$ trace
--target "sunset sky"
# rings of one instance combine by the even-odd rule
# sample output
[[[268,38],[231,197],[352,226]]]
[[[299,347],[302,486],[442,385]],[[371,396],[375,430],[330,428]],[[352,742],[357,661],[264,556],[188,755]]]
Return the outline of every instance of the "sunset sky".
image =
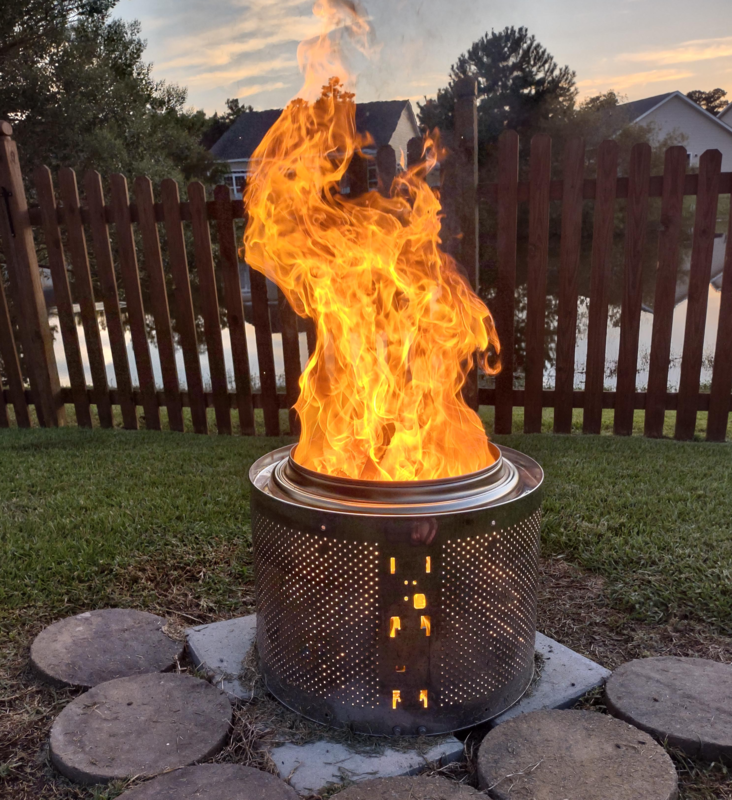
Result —
[[[732,95],[732,13],[729,0],[580,0],[365,0],[380,48],[378,56],[360,66],[357,101],[404,98],[420,99],[445,85],[450,65],[470,44],[492,28],[525,25],[552,54],[560,65],[566,64],[576,71],[581,96],[613,89],[633,100],[675,90],[724,88]],[[143,37],[148,41],[147,59],[155,63],[155,77],[188,86],[190,104],[210,112],[223,109],[226,97],[237,97],[259,109],[282,107],[301,88],[296,59],[297,42],[317,32],[309,0],[120,0],[114,14],[141,21]]]

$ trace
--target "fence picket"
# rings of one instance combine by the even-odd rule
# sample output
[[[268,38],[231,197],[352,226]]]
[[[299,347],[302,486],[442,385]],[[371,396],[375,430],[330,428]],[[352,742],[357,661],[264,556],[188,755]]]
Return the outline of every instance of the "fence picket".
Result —
[[[529,173],[530,196],[529,203],[529,230],[527,280],[526,343],[525,376],[524,433],[540,433],[542,425],[542,402],[544,359],[544,345],[549,236],[549,188],[551,180],[551,138],[543,133],[532,137]]]
[[[145,313],[142,298],[137,257],[129,209],[129,198],[126,178],[120,174],[112,174],[111,179],[111,201],[117,237],[117,246],[121,273],[125,291],[125,297],[132,341],[145,417],[145,427],[156,431],[161,429],[160,417],[155,388],[155,383],[147,334]]]
[[[451,88],[454,96],[454,142],[450,161],[455,180],[446,182],[443,197],[453,194],[450,198],[453,211],[446,209],[446,217],[454,212],[455,238],[453,245],[455,258],[464,270],[473,289],[477,292],[479,287],[479,216],[477,203],[478,165],[477,80],[469,75],[457,79]],[[479,407],[478,394],[478,367],[476,355],[473,355],[471,368],[466,377],[462,390],[463,397],[468,406],[477,411]]]
[[[159,354],[169,426],[171,430],[180,432],[184,430],[179,378],[177,370],[166,283],[154,206],[153,188],[150,179],[146,177],[138,177],[135,181],[134,188],[138,214],[138,223],[142,239],[144,262],[150,285],[150,297],[155,325],[156,341]]]
[[[230,402],[221,327],[220,313],[209,226],[207,215],[205,187],[199,182],[192,182],[188,187],[188,193],[194,242],[194,257],[198,275],[201,309],[203,319],[217,428],[219,433],[230,435],[232,431]]]
[[[630,160],[625,242],[625,254],[619,350],[616,393],[617,397],[614,418],[614,433],[619,436],[632,434],[634,410],[633,400],[636,384],[640,323],[642,304],[642,260],[646,239],[651,158],[651,147],[646,143],[638,143],[632,148]]]
[[[267,282],[263,274],[249,267],[252,305],[252,314],[256,340],[260,382],[260,387],[266,435],[271,436],[280,436],[279,412],[271,326],[269,314]]]
[[[675,432],[675,439],[692,439],[695,431],[703,352],[704,337],[716,224],[722,156],[718,150],[708,150],[701,156],[699,166],[699,188],[696,208],[688,291],[688,299]]]
[[[506,131],[499,137],[498,156],[498,177],[499,193],[502,199],[498,210],[496,295],[493,305],[496,325],[501,347],[501,371],[495,378],[496,394],[494,430],[498,434],[509,434],[512,430],[514,365],[514,343],[518,202],[517,197],[518,177],[519,139],[515,131]]]
[[[235,235],[233,213],[229,190],[226,186],[217,186],[214,191],[218,239],[224,288],[224,297],[227,313],[236,386],[237,401],[241,435],[254,435],[255,431],[250,374],[238,258],[238,250]]]
[[[312,357],[316,349],[317,343],[317,334],[315,322],[312,318],[307,318],[305,321],[306,338],[309,357]]]
[[[407,168],[411,168],[421,164],[424,160],[424,139],[421,137],[414,137],[408,140],[407,145],[406,159],[407,161]]]
[[[96,313],[96,309],[86,243],[81,217],[79,197],[75,172],[68,168],[61,168],[58,175],[60,193],[63,203],[63,212],[67,233],[72,266],[74,274],[74,289],[78,300],[85,337],[86,346],[93,383],[93,395],[101,425],[108,428],[113,426],[113,420],[105,362]]]
[[[6,120],[0,120],[0,193],[3,201],[0,205],[0,236],[4,244],[5,267],[17,314],[16,321],[23,348],[24,364],[38,421],[43,427],[55,427],[66,423],[65,407],[61,399],[61,389],[45,301],[42,289],[40,273],[17,146],[12,137],[12,127]]]
[[[554,432],[559,433],[570,433],[572,425],[572,396],[574,385],[574,369],[577,317],[578,281],[581,241],[585,144],[583,139],[572,139],[566,145],[563,160],[563,186],[559,281],[558,314],[556,352],[556,375],[555,382],[556,404],[554,410]]]
[[[285,374],[285,382],[287,402],[289,414],[290,435],[299,435],[300,431],[299,418],[293,407],[299,396],[299,380],[302,369],[300,357],[299,338],[297,323],[297,316],[282,291],[278,289],[279,316],[280,320]]]
[[[85,176],[84,183],[89,215],[92,240],[105,315],[117,386],[116,392],[122,415],[124,429],[136,430],[138,426],[137,411],[133,393],[125,334],[122,322],[117,285],[105,208],[101,177],[97,171],[88,171]]]
[[[0,355],[8,382],[8,392],[10,401],[13,405],[17,425],[21,428],[29,428],[31,423],[24,391],[23,379],[15,339],[13,328],[2,280],[0,280]],[[0,393],[2,393],[2,384],[0,380]]]
[[[4,392],[2,387],[2,383],[0,381],[0,428],[9,428],[10,426],[7,407],[5,400]]]
[[[377,170],[378,186],[379,193],[388,198],[391,193],[392,184],[396,175],[397,167],[397,160],[395,151],[391,145],[386,144],[380,147],[377,151],[375,161]]]
[[[706,437],[708,441],[725,441],[731,407],[732,383],[732,355],[730,351],[732,344],[732,208],[728,224],[727,240],[722,280],[720,306],[708,416]]]
[[[51,173],[47,167],[41,165],[34,173],[36,191],[42,216],[44,235],[54,292],[54,296],[77,420],[79,426],[92,428],[92,421],[76,321],[74,317],[73,306],[57,213],[57,209]]]
[[[665,152],[658,260],[653,311],[653,322],[644,427],[645,436],[657,438],[663,435],[674,310],[680,250],[679,246],[683,219],[683,203],[687,161],[686,148],[677,146],[670,148]]]
[[[195,433],[204,434],[208,432],[206,405],[196,332],[188,265],[180,208],[178,183],[172,179],[165,179],[161,185],[161,193],[170,266],[173,279],[177,327],[180,337],[186,376],[187,387],[191,405],[191,416]]]
[[[609,288],[612,266],[611,258],[613,242],[619,148],[615,141],[605,141],[599,146],[597,160],[597,188],[594,206],[589,318],[588,323],[585,389],[585,403],[583,413],[583,432],[587,434],[597,434],[601,432],[603,394],[605,370]]]

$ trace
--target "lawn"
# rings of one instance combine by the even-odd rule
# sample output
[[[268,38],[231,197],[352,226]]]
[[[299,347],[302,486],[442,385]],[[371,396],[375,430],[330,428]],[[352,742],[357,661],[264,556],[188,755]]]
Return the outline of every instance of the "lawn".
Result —
[[[16,743],[18,725],[27,727],[25,756],[3,747],[3,726],[0,722],[0,796],[4,778],[15,786],[12,797],[94,797],[86,790],[35,785],[37,751],[43,747],[49,722],[69,697],[28,686],[32,679],[25,670],[29,640],[49,621],[84,610],[112,605],[140,607],[176,618],[182,624],[222,618],[253,610],[247,471],[257,457],[290,439],[67,428],[56,430],[7,430],[0,433],[0,636],[5,643],[0,652],[0,703],[5,696]],[[634,625],[660,630],[671,619],[721,638],[732,633],[732,445],[630,438],[514,434],[496,440],[531,454],[546,471],[542,549],[547,561],[575,570],[568,585],[576,586],[585,574],[602,581],[604,595],[617,616],[616,629]],[[575,623],[570,618],[546,630],[558,638]],[[706,798],[731,796],[686,789],[682,798]],[[38,700],[17,710],[25,692],[38,692]]]
[[[42,618],[115,603],[155,606],[163,594],[174,598],[187,613],[230,614],[251,603],[250,549],[247,472],[255,458],[289,439],[201,436],[139,431],[69,429],[4,431],[0,442],[0,620],[17,619],[19,614]],[[607,578],[612,596],[621,608],[656,622],[672,614],[711,622],[721,633],[732,633],[732,445],[603,436],[514,436],[495,438],[536,458],[546,471],[543,537],[543,554],[560,555]]]

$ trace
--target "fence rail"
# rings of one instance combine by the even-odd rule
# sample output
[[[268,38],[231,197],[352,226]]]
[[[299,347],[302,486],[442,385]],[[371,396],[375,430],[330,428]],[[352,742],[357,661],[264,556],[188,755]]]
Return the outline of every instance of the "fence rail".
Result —
[[[651,150],[645,143],[633,147],[627,178],[618,176],[618,144],[605,141],[596,153],[596,178],[587,179],[584,142],[574,139],[564,149],[560,179],[552,179],[552,141],[541,134],[531,140],[527,180],[519,180],[519,139],[513,131],[504,133],[499,142],[497,183],[480,184],[477,166],[475,89],[468,82],[457,94],[455,147],[443,171],[443,200],[452,236],[447,244],[476,287],[479,243],[477,205],[488,204],[496,213],[496,298],[492,307],[502,345],[503,368],[493,389],[479,388],[474,377],[465,391],[470,404],[495,406],[495,432],[511,433],[514,408],[524,408],[524,431],[540,432],[543,408],[554,410],[554,431],[570,432],[573,409],[583,409],[583,431],[599,433],[603,409],[614,409],[614,433],[631,434],[635,410],[645,411],[645,435],[662,436],[665,411],[676,411],[676,439],[692,439],[698,411],[708,412],[707,439],[724,441],[732,404],[732,217],[727,240],[711,391],[700,391],[707,304],[719,197],[732,194],[732,173],[722,173],[719,151],[704,152],[696,174],[687,174],[687,152],[679,146],[666,151],[663,175],[651,176]],[[73,404],[79,425],[91,426],[93,405],[104,428],[113,425],[113,407],[120,407],[124,428],[138,428],[138,408],[143,407],[146,428],[161,428],[160,408],[166,407],[169,428],[183,431],[183,409],[189,409],[195,432],[208,433],[207,409],[213,408],[219,433],[232,433],[232,412],[237,412],[241,434],[254,434],[254,409],[262,408],[267,436],[280,434],[280,409],[290,409],[290,430],[297,431],[294,405],[301,368],[299,334],[304,329],[280,292],[277,305],[285,373],[285,393],[277,391],[269,293],[263,276],[250,268],[251,299],[261,390],[252,391],[235,221],[245,219],[244,205],[220,185],[209,200],[200,182],[187,186],[187,200],[181,201],[175,181],[162,181],[158,203],[149,178],[137,178],[130,188],[122,175],[112,175],[107,200],[99,173],[84,175],[82,203],[74,171],[61,168],[55,183],[48,168],[39,168],[33,176],[37,205],[28,209],[12,129],[0,122],[0,235],[9,279],[10,305],[0,280],[0,355],[5,385],[0,394],[0,426],[9,426],[8,407],[12,405],[18,426],[30,426],[29,406],[34,406],[41,426],[64,424],[64,404]],[[641,276],[650,198],[660,198],[661,210],[648,390],[636,391],[642,299]],[[667,391],[684,197],[696,197],[687,313],[679,390]],[[626,200],[619,358],[616,391],[604,390],[612,247],[619,200]],[[543,388],[551,203],[561,205],[555,389]],[[585,390],[574,389],[580,255],[582,244],[583,202],[593,200],[588,332]],[[514,380],[519,212],[528,205],[526,342],[524,389],[515,389]],[[40,279],[34,231],[43,235],[71,386],[61,388]],[[110,389],[95,303],[102,302],[117,386]],[[228,386],[220,317],[225,308],[233,367],[234,392]],[[147,327],[153,320],[164,388],[156,389]],[[387,192],[393,178],[394,153],[377,155],[381,190]],[[195,258],[203,336],[196,329],[188,256]],[[133,386],[120,302],[122,287],[139,386]],[[93,385],[87,386],[75,314],[78,305]],[[179,388],[172,318],[182,351],[187,390]],[[198,349],[206,343],[211,389],[205,390]],[[147,307],[140,284],[141,264],[147,277]],[[306,326],[309,353],[314,350],[314,328]],[[420,154],[414,142],[409,145],[409,163]],[[218,259],[213,254],[211,227],[218,243]]]

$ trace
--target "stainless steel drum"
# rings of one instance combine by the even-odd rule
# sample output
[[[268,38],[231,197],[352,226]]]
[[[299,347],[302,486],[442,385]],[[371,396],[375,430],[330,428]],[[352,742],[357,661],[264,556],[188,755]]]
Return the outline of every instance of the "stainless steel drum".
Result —
[[[261,667],[267,687],[284,705],[317,722],[378,736],[436,734],[471,726],[502,713],[522,696],[533,676],[542,471],[536,462],[514,450],[490,444],[496,462],[481,471],[452,479],[399,483],[360,481],[328,477],[301,467],[291,458],[291,447],[283,447],[258,460],[250,469],[252,519],[258,615],[257,643]]]

